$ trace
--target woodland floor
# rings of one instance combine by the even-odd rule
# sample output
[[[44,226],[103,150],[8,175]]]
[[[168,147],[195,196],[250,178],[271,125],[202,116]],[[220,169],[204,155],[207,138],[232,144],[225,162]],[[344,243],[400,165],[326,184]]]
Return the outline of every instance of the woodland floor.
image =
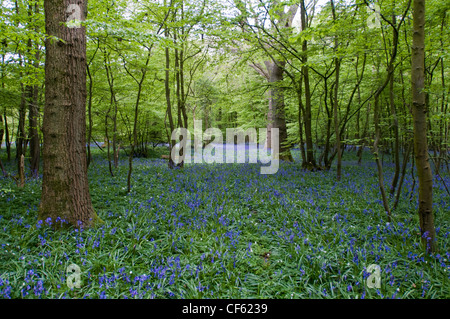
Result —
[[[436,176],[433,194],[439,253],[427,257],[421,248],[417,212],[417,181],[411,194],[413,182],[409,166],[400,203],[390,224],[382,208],[375,164],[370,153],[364,154],[364,162],[359,166],[354,152],[345,152],[342,181],[336,183],[334,166],[330,171],[306,172],[301,169],[298,152],[294,152],[296,163],[282,163],[277,175],[260,175],[259,164],[191,164],[180,170],[168,170],[166,161],[159,159],[134,159],[133,186],[131,194],[126,194],[127,158],[123,155],[114,177],[110,177],[105,155],[96,150],[89,172],[91,194],[96,211],[105,223],[97,228],[80,231],[73,229],[54,231],[47,224],[36,224],[40,195],[41,180],[27,179],[25,189],[19,189],[11,179],[0,178],[0,298],[295,298],[450,298],[450,279],[450,201],[442,181]],[[372,263],[381,267],[381,287],[377,289],[367,287],[367,268]],[[81,287],[68,289],[66,269],[71,263],[80,266]],[[386,188],[390,186],[393,166],[386,156],[384,165]],[[16,162],[7,162],[3,149],[0,154],[8,171],[15,172]],[[450,186],[450,176],[441,172],[444,182]]]

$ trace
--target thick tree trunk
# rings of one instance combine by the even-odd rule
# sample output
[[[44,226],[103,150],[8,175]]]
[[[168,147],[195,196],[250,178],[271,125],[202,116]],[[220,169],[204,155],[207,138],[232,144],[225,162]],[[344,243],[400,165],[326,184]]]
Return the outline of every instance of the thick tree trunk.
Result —
[[[437,248],[434,219],[432,208],[432,194],[433,178],[428,156],[427,131],[427,112],[425,100],[424,84],[425,78],[424,72],[425,50],[425,0],[413,0],[413,29],[411,74],[412,86],[412,107],[414,127],[414,149],[415,159],[419,184],[419,204],[418,211],[422,241],[428,253],[435,252]]]
[[[58,217],[65,220],[76,227],[89,227],[101,222],[93,208],[90,195],[87,174],[86,149],[86,125],[85,121],[86,95],[86,31],[84,26],[70,28],[65,25],[72,12],[65,13],[73,2],[69,0],[45,0],[44,4],[47,40],[46,45],[45,81],[46,88],[43,127],[44,144],[43,149],[43,176],[41,204],[38,219],[43,220],[50,218],[55,222]],[[80,10],[80,20],[84,20],[87,13],[87,0],[78,0],[76,4]]]

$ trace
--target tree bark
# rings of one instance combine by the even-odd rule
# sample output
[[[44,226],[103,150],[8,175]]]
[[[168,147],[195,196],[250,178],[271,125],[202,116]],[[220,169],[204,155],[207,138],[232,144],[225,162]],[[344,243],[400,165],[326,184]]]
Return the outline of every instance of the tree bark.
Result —
[[[380,95],[376,94],[374,104],[374,115],[375,137],[373,147],[373,151],[378,172],[378,182],[380,190],[382,196],[382,200],[383,206],[387,215],[389,223],[391,220],[391,211],[389,207],[389,202],[385,191],[384,182],[382,162],[381,162],[378,145],[381,139],[381,132],[379,120],[379,114],[380,110],[379,101],[379,96]]]
[[[341,59],[337,56],[338,44],[339,44],[337,36],[335,36],[335,45],[334,50],[336,55],[334,59],[335,65],[335,79],[333,95],[332,101],[333,101],[334,126],[335,131],[337,159],[337,173],[336,177],[337,181],[341,181],[342,162],[341,141],[339,123],[339,104],[338,97],[339,87],[340,71]],[[332,10],[333,21],[336,21],[336,14],[334,2],[333,0],[330,1]]]
[[[92,135],[93,122],[92,117],[92,99],[93,83],[93,79],[90,70],[90,66],[88,63],[86,67],[88,78],[89,76],[89,89],[88,110],[88,124],[89,122],[87,133],[87,168],[89,168],[92,159],[91,150],[90,143],[91,145]]]
[[[285,62],[279,61],[274,61],[269,64],[269,77],[268,82],[271,87],[269,93],[269,110],[268,119],[267,140],[270,141],[267,146],[271,148],[272,141],[270,140],[272,128],[279,128],[279,159],[287,161],[294,161],[290,152],[290,147],[287,143],[287,132],[285,111],[284,92],[280,85],[283,79],[283,77]]]
[[[71,0],[45,0],[44,4],[46,33],[48,37],[46,41],[45,84],[46,89],[43,128],[44,143],[43,150],[43,173],[42,194],[38,220],[45,220],[51,218],[54,223],[58,217],[78,228],[93,226],[101,221],[94,210],[89,192],[86,155],[86,70],[86,30],[84,26],[69,28],[65,23],[73,12],[66,12],[71,4]],[[87,0],[79,0],[75,3],[80,9],[80,20],[85,20],[87,12]]]
[[[304,117],[305,133],[306,147],[307,163],[303,166],[311,169],[315,169],[317,165],[314,156],[312,134],[312,128],[311,124],[312,118],[311,93],[309,77],[309,69],[307,65],[307,42],[305,39],[302,44],[302,52],[303,56],[302,61],[304,64],[302,67],[302,71],[305,88],[305,108]],[[300,6],[301,20],[301,28],[303,32],[307,29],[306,12],[306,7],[304,1],[305,0],[301,0]]]
[[[26,93],[28,108],[28,113],[29,127],[28,138],[30,145],[30,166],[31,174],[34,178],[38,178],[39,174],[40,158],[40,140],[38,131],[39,107],[39,86],[35,84],[33,85],[27,85],[26,89]],[[34,57],[33,66],[36,79],[37,77],[37,72],[39,67],[40,57],[39,45],[35,42],[35,48],[36,52]],[[37,2],[33,6],[30,2],[28,12],[31,21],[33,14],[39,14],[39,7]],[[33,44],[32,40],[29,38],[28,47],[28,54],[31,55],[31,51]],[[36,26],[34,30],[38,33],[38,27]]]
[[[29,116],[29,131],[30,155],[30,163],[31,175],[35,178],[39,177],[40,155],[40,140],[38,130],[39,108],[39,100],[38,102],[39,89],[37,85],[29,87],[29,103],[28,107],[29,111],[28,118]]]
[[[419,205],[418,209],[421,237],[426,250],[429,253],[435,252],[437,248],[434,219],[432,205],[433,201],[432,196],[433,178],[428,156],[427,127],[427,113],[424,88],[425,78],[424,61],[425,63],[425,0],[413,0],[413,32],[412,47],[411,70],[412,108],[414,127],[414,152],[419,184]]]
[[[399,125],[395,103],[394,94],[394,66],[390,63],[388,72],[391,74],[389,84],[389,102],[391,114],[393,117],[393,121],[392,126],[393,124],[394,140],[394,146],[393,150],[394,154],[395,169],[390,191],[390,196],[394,195],[397,185],[400,173],[400,156],[399,133]],[[394,26],[396,23],[396,17],[393,13],[392,19]],[[395,39],[396,35],[394,30],[393,38]]]
[[[3,116],[4,122],[5,138],[5,142],[7,154],[7,157],[8,163],[11,159],[11,142],[9,133],[8,122],[6,113],[6,109],[5,107]]]

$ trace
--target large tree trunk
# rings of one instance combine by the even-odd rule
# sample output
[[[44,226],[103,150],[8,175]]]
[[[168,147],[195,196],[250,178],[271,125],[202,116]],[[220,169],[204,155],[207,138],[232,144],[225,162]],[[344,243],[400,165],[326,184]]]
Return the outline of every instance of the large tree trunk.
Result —
[[[414,127],[414,150],[417,172],[419,183],[419,206],[418,210],[422,242],[425,246],[428,253],[437,251],[436,237],[433,212],[432,211],[432,193],[433,179],[428,156],[427,131],[427,112],[425,100],[424,84],[425,76],[424,72],[425,50],[425,0],[413,0],[413,29],[412,52],[411,77],[412,83],[412,108]]]
[[[46,45],[45,81],[46,88],[43,127],[44,144],[43,149],[43,176],[41,204],[38,219],[43,220],[50,218],[54,221],[59,217],[77,227],[89,227],[101,222],[93,208],[90,195],[87,175],[85,110],[86,106],[86,31],[84,26],[71,28],[64,24],[73,13],[65,13],[72,1],[68,0],[45,0],[44,5],[47,40]],[[87,0],[78,0],[75,4],[79,7],[80,20],[85,20],[87,12]]]

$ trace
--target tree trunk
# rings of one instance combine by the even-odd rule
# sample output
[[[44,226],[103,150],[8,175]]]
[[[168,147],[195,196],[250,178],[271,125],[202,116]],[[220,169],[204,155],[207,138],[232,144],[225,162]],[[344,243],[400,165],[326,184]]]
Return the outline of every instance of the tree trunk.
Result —
[[[19,115],[17,132],[16,139],[16,158],[19,162],[21,155],[24,155],[26,151],[25,149],[26,141],[25,127],[26,109],[26,95],[25,90],[23,84],[21,84],[21,99],[19,109]]]
[[[302,44],[302,49],[303,57],[302,61],[305,65],[302,67],[302,71],[305,88],[305,105],[304,120],[305,130],[306,148],[307,162],[305,166],[309,169],[315,170],[316,166],[316,162],[314,157],[312,135],[312,128],[311,123],[312,119],[311,108],[312,110],[311,101],[311,92],[309,78],[309,68],[306,66],[307,60],[307,42],[305,39]],[[302,0],[300,4],[301,20],[301,28],[303,32],[307,29],[306,12],[306,8],[304,0]]]
[[[5,142],[7,154],[7,160],[10,161],[11,159],[11,142],[9,133],[8,122],[6,114],[6,109],[5,107],[3,116],[4,122],[5,138]]]
[[[270,62],[269,77],[268,81],[271,86],[269,93],[269,105],[268,128],[267,133],[269,142],[272,128],[279,128],[279,159],[287,161],[293,161],[290,151],[290,147],[287,143],[287,133],[285,111],[284,92],[280,85],[283,79],[283,67],[285,66],[285,62],[278,61]],[[266,146],[272,147],[271,142]]]
[[[399,125],[395,103],[394,94],[394,68],[392,64],[388,67],[390,68],[389,73],[391,73],[389,85],[389,102],[391,114],[393,117],[393,121],[394,141],[393,156],[394,154],[395,170],[394,175],[391,186],[390,193],[391,196],[394,195],[397,185],[400,173],[400,161],[399,130]],[[393,24],[396,24],[396,18],[393,14]],[[394,31],[393,37],[396,36]]]
[[[298,85],[296,89],[297,93],[299,107],[298,105],[298,115],[299,135],[299,147],[301,152],[302,164],[307,162],[306,161],[306,152],[304,147],[303,128],[303,116],[304,108],[302,96],[302,78],[300,75],[300,81],[299,79]]]
[[[424,83],[425,79],[424,69],[425,53],[425,0],[413,0],[413,29],[411,69],[412,91],[412,108],[414,127],[414,149],[415,159],[419,184],[419,204],[418,211],[422,241],[428,253],[436,252],[437,248],[434,219],[432,208],[432,194],[433,178],[428,156],[427,129],[427,113],[425,101]]]
[[[373,148],[373,152],[374,154],[378,172],[378,180],[380,191],[382,196],[382,200],[383,206],[387,215],[389,223],[391,220],[391,211],[389,205],[388,199],[385,191],[384,182],[382,162],[379,155],[380,152],[378,146],[381,139],[381,132],[379,120],[380,107],[379,104],[379,94],[376,94],[374,104],[374,116],[375,136]]]
[[[39,175],[40,153],[40,141],[38,131],[39,107],[39,86],[36,84],[26,86],[26,101],[28,105],[28,113],[29,127],[28,138],[30,145],[30,165],[31,175],[36,179]],[[37,76],[39,65],[40,56],[39,45],[35,42],[35,53],[34,60],[32,64],[34,69],[34,74],[36,81],[38,81]],[[39,14],[39,7],[37,2],[34,6],[30,3],[28,6],[28,14],[31,21],[33,14]],[[33,45],[33,41],[29,38],[28,45],[28,55],[31,56],[31,52]],[[37,32],[39,31],[37,26],[33,29]]]
[[[45,85],[46,89],[43,128],[44,145],[43,150],[43,172],[42,195],[38,220],[45,220],[51,218],[54,223],[58,217],[77,227],[89,227],[101,222],[93,208],[89,191],[87,172],[86,149],[86,69],[86,30],[84,26],[69,28],[64,24],[73,13],[66,10],[73,7],[70,0],[44,0],[46,33],[48,37],[46,42]],[[78,0],[76,5],[80,15],[79,20],[85,20],[87,12],[87,0]]]
[[[87,74],[89,78],[89,89],[88,110],[88,120],[89,124],[87,134],[87,168],[89,168],[92,159],[91,150],[90,143],[91,145],[92,135],[93,122],[92,119],[92,99],[93,83],[93,79],[90,70],[90,66],[88,63],[86,69],[87,70]]]
[[[335,61],[336,65],[336,70],[335,74],[336,78],[334,85],[333,107],[334,123],[335,134],[336,142],[335,141],[337,156],[337,174],[336,177],[339,182],[341,178],[342,164],[342,159],[341,142],[339,122],[339,114],[338,89],[339,85],[340,65],[340,59],[336,57]]]
[[[170,154],[174,146],[174,142],[171,139],[171,135],[175,128],[172,113],[171,95],[170,88],[170,55],[168,46],[165,49],[165,60],[166,64],[165,75],[165,94],[167,107],[166,114],[169,120],[169,128],[171,132],[167,133],[169,141],[170,149]],[[172,170],[175,166],[171,155],[168,161],[168,167]],[[169,37],[169,33],[166,28],[165,35],[167,39]]]
[[[39,89],[37,85],[28,87],[30,91],[29,98],[29,106],[28,104],[29,112],[29,133],[30,153],[31,175],[36,179],[39,175],[40,153],[40,140],[38,132],[39,105]]]
[[[337,162],[337,173],[336,177],[337,181],[341,180],[342,161],[341,142],[339,123],[339,103],[338,98],[339,86],[340,68],[341,60],[338,56],[334,57],[335,65],[335,79],[333,97],[332,99],[333,103],[334,125],[336,142]],[[336,21],[336,15],[334,1],[330,0],[331,4],[332,10],[333,21]],[[338,45],[339,44],[337,36],[335,36],[335,48],[334,46],[335,54],[337,55]]]

